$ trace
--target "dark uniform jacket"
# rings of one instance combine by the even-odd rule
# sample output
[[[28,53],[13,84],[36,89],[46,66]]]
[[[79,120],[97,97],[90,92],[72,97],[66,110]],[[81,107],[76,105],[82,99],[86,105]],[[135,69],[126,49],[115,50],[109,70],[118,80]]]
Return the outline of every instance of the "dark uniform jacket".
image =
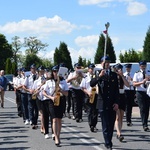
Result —
[[[99,109],[101,111],[109,109],[113,109],[113,104],[118,104],[119,102],[119,93],[118,80],[117,75],[114,71],[113,73],[110,69],[109,76],[103,75],[105,76],[100,77],[98,75],[94,77],[96,78],[91,79],[90,84],[91,87],[97,86],[95,85],[98,84],[98,92],[97,109]]]

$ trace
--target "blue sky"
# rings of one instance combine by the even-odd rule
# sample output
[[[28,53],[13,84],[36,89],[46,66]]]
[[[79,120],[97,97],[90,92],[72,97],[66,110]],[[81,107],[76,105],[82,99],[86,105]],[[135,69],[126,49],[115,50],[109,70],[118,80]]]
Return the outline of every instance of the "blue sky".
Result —
[[[143,47],[144,41],[148,28],[150,25],[150,0],[28,0],[24,1],[18,0],[1,0],[0,3],[1,8],[0,11],[0,33],[4,34],[10,44],[13,36],[19,36],[23,40],[24,37],[35,36],[43,42],[49,44],[45,52],[40,52],[39,55],[44,58],[53,58],[53,54],[56,47],[59,47],[60,42],[65,42],[67,45],[71,55],[73,64],[77,62],[79,55],[83,58],[89,59],[93,62],[98,42],[99,36],[105,29],[105,23],[109,22],[110,26],[108,30],[109,35],[112,40],[117,59],[120,52],[124,53],[123,52],[132,48],[136,50],[141,51]]]

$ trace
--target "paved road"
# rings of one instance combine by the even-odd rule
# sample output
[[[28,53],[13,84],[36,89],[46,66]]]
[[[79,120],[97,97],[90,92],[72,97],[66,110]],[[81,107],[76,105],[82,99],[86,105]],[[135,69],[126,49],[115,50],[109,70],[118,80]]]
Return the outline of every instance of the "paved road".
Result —
[[[66,118],[68,117],[63,118],[63,122],[61,136],[61,148],[56,147],[52,139],[45,139],[41,133],[39,128],[36,130],[32,130],[30,125],[24,125],[23,120],[17,116],[15,100],[15,96],[13,91],[7,91],[5,97],[5,108],[0,108],[0,150],[53,150],[57,149],[64,150],[105,150],[103,143],[103,138],[101,129],[101,125],[100,118],[97,126],[98,130],[97,133],[91,133],[88,126],[86,114],[84,114],[83,118],[83,122],[77,124],[74,120]],[[113,141],[114,145],[113,149],[116,150],[150,150],[150,132],[144,132],[141,125],[138,108],[134,108],[133,113],[133,127],[127,127],[125,121],[124,123],[122,132],[125,138],[121,144],[116,138],[116,131],[114,134]]]

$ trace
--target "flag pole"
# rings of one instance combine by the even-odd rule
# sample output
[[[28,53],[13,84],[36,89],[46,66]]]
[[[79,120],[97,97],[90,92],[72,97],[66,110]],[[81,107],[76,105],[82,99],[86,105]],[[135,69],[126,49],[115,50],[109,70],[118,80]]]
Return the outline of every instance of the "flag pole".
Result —
[[[108,21],[105,25],[106,29],[107,30],[103,31],[106,35],[105,38],[106,36],[105,40],[104,53],[104,61],[105,63],[106,53],[107,43],[108,33],[108,29],[110,25],[110,23]]]

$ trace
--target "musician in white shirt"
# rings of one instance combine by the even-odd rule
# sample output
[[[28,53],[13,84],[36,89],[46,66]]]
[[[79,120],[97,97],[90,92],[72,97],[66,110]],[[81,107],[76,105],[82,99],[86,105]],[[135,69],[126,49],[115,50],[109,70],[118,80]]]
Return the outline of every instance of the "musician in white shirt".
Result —
[[[136,99],[137,99],[140,111],[141,118],[142,120],[142,124],[144,131],[149,131],[148,123],[149,113],[149,106],[150,98],[147,94],[146,92],[147,90],[146,83],[145,85],[146,81],[150,80],[148,76],[148,72],[146,72],[146,70],[147,62],[142,60],[142,61],[139,62],[139,66],[140,70],[134,74],[133,81],[133,85],[137,88],[135,89],[136,91]]]
[[[124,72],[124,75],[126,79],[129,83],[130,85],[129,87],[125,86],[124,87],[125,91],[126,107],[125,114],[126,112],[126,118],[127,126],[132,126],[132,119],[131,121],[132,115],[132,110],[134,102],[135,96],[135,88],[133,86],[133,79],[134,73],[132,73],[132,64],[128,64],[130,63],[124,65],[126,70],[126,72]]]

